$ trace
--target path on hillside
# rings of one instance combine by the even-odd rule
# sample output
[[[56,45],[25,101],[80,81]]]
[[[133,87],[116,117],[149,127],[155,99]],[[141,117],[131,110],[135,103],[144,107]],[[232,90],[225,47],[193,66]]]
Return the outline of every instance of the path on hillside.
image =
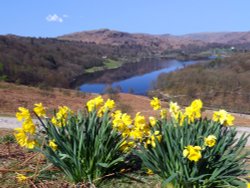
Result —
[[[0,128],[15,129],[13,128],[21,127],[21,122],[18,122],[16,118],[12,117],[0,117]],[[250,133],[250,127],[237,126],[238,133],[237,137],[239,137],[245,132]],[[247,146],[250,146],[250,139],[248,139]]]

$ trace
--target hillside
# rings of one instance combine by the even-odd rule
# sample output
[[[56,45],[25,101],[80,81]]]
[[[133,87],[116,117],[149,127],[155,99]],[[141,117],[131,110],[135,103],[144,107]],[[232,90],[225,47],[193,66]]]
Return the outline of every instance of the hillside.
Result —
[[[68,88],[70,87],[72,81],[77,77],[93,67],[112,68],[117,67],[116,63],[120,62],[124,63],[146,57],[154,57],[154,55],[150,49],[146,47],[135,45],[133,47],[129,46],[116,46],[83,42],[58,40],[53,38],[41,38],[21,37],[10,35],[6,36],[0,36],[0,79],[13,82],[30,85],[40,85],[53,86]]]
[[[33,108],[34,103],[42,102],[49,109],[48,113],[53,113],[53,109],[55,109],[59,106],[65,105],[69,107],[74,110],[83,109],[87,101],[92,98],[97,96],[94,94],[89,94],[80,92],[75,90],[53,88],[55,89],[47,90],[41,89],[28,86],[13,84],[12,83],[0,82],[0,96],[2,96],[0,99],[0,116],[14,116],[17,111],[18,107],[22,106],[30,109]],[[114,95],[102,95],[106,99],[112,97],[116,102],[117,109],[119,109],[133,116],[138,112],[147,117],[152,116],[156,116],[157,112],[153,110],[150,104],[150,98],[143,96],[138,96],[136,95],[119,93]],[[235,125],[246,126],[250,126],[250,116],[243,116],[239,114],[234,114],[236,118]],[[206,109],[205,114],[211,116],[212,112]],[[167,107],[167,102],[162,102],[162,107]]]
[[[202,33],[196,33],[184,35],[176,36],[168,34],[159,35],[155,35],[136,33],[130,33],[117,31],[106,29],[101,29],[99,30],[87,31],[74,33],[61,36],[58,37],[58,39],[65,40],[76,41],[89,42],[93,42],[97,44],[107,44],[116,46],[123,45],[140,45],[149,47],[156,52],[160,52],[162,53],[177,50],[183,50],[189,52],[193,52],[194,50],[198,51],[204,49],[216,47],[226,47],[234,45],[237,47],[242,47],[250,49],[250,32],[234,32]]]
[[[214,33],[196,34],[181,36],[164,35],[134,34],[123,32],[104,29],[100,30],[74,33],[56,38],[43,38],[23,37],[11,35],[0,36],[0,80],[4,80],[28,85],[60,87],[67,88],[72,87],[72,83],[83,74],[96,72],[111,69],[116,69],[123,66],[126,63],[136,62],[151,58],[194,59],[205,58],[211,54],[211,49],[218,48],[225,48],[229,49],[233,44],[237,49],[247,51],[250,47],[250,38],[248,32],[230,33]]]
[[[121,45],[140,45],[150,47],[158,51],[163,51],[169,49],[179,49],[187,45],[194,45],[202,47],[206,45],[204,42],[196,40],[186,38],[182,38],[169,35],[160,35],[140,34],[136,33],[134,34],[106,29],[100,29],[102,30],[97,30],[82,32],[74,33],[58,37],[59,39],[75,41],[90,42],[94,42],[98,44],[109,44],[118,46]]]
[[[250,41],[250,32],[224,32],[212,33],[207,32],[209,33],[197,33],[184,35],[183,37],[195,40],[199,40],[210,43],[214,43],[214,42],[226,44],[232,44],[230,45],[236,44],[240,44],[249,43]]]
[[[157,82],[157,86],[161,92],[166,96],[178,101],[183,104],[187,104],[191,100],[195,98],[200,98],[204,101],[206,106],[210,106],[220,108],[225,108],[229,110],[239,112],[246,113],[250,113],[250,84],[249,80],[250,76],[250,52],[246,53],[239,53],[227,58],[221,59],[217,59],[207,63],[203,64],[199,64],[193,65],[179,71],[168,74],[163,74],[159,77]]]

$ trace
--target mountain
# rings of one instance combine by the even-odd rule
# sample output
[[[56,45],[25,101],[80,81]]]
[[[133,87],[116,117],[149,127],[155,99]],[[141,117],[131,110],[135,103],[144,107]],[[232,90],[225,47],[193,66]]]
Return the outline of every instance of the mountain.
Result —
[[[250,32],[220,32],[214,33],[210,32],[204,33],[196,33],[177,36],[168,34],[160,35],[154,35],[138,33],[129,33],[106,29],[99,29],[101,30],[96,30],[80,32],[59,36],[58,39],[63,40],[77,41],[88,42],[93,42],[97,44],[107,44],[116,46],[123,45],[139,45],[150,48],[154,50],[159,52],[174,50],[189,50],[189,48],[201,49],[212,47],[220,47],[234,45],[250,49]]]
[[[201,46],[201,47],[206,45],[206,43],[200,40],[192,39],[193,38],[182,37],[170,35],[154,35],[138,33],[133,34],[125,32],[116,31],[107,29],[102,29],[100,30],[95,30],[91,31],[79,32],[61,36],[58,37],[58,39],[65,40],[76,41],[89,42],[93,42],[97,44],[108,44],[117,46],[122,45],[139,45],[149,47],[153,49],[162,51],[171,49],[173,50],[182,48],[183,46],[192,45]]]
[[[182,38],[197,40],[200,40],[208,43],[212,43],[217,42],[215,43],[232,44],[240,44],[249,43],[250,41],[250,32],[219,32],[217,33],[198,33],[183,35]]]

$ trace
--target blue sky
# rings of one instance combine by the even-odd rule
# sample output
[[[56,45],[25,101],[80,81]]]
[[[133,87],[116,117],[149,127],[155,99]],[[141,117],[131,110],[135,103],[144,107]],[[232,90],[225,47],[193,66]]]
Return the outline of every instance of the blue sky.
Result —
[[[14,34],[24,36],[49,37],[53,37],[74,32],[104,28],[129,32],[136,33],[167,34],[166,33],[177,35],[198,32],[240,31],[250,31],[250,1],[248,0],[2,0],[0,6],[0,34]]]

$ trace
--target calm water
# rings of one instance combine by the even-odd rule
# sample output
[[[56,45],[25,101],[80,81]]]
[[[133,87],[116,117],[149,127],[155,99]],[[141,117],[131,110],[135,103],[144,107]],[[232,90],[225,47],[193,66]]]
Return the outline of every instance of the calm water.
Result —
[[[143,62],[135,64],[126,64],[126,68],[125,66],[115,70],[111,70],[99,72],[94,74],[89,74],[81,79],[86,82],[80,86],[80,90],[85,92],[102,93],[105,91],[105,88],[112,86],[112,88],[118,87],[122,90],[120,91],[126,93],[133,91],[133,93],[142,95],[146,95],[148,90],[153,89],[153,84],[161,73],[167,73],[172,72],[185,67],[185,66],[197,63],[196,61],[186,61],[170,60],[165,61],[157,62]]]

